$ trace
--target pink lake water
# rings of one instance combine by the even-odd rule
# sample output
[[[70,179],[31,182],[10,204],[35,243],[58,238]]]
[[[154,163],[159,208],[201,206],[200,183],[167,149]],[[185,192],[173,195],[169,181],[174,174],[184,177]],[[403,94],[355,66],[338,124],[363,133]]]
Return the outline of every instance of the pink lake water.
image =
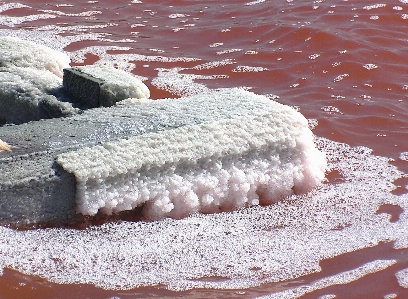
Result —
[[[249,1],[51,1],[47,3],[28,1],[0,2],[0,35],[11,35],[37,42],[67,53],[75,66],[102,62],[144,77],[154,99],[192,95],[209,89],[241,87],[294,107],[309,119],[315,135],[325,140],[319,146],[328,152],[332,167],[324,187],[299,200],[299,204],[286,202],[280,213],[289,213],[276,223],[272,223],[277,207],[253,210],[217,216],[203,216],[177,222],[171,221],[148,230],[149,224],[136,224],[158,241],[155,248],[147,239],[146,251],[137,247],[146,260],[119,259],[120,248],[114,255],[110,266],[106,268],[76,263],[77,275],[68,264],[49,266],[46,256],[44,269],[35,261],[17,262],[26,254],[15,248],[16,261],[10,258],[13,254],[12,246],[0,248],[0,266],[5,269],[0,279],[0,298],[253,298],[262,296],[271,298],[408,298],[408,242],[407,219],[408,148],[408,1],[328,1],[265,0]],[[88,230],[36,230],[25,233],[4,228],[1,239],[21,238],[27,241],[26,250],[36,249],[51,257],[52,249],[39,250],[37,240],[42,238],[70,246]],[[167,247],[165,225],[177,227],[190,238],[190,250],[169,252],[151,259],[148,255]],[[193,237],[194,230],[187,221],[197,224],[210,222],[215,217],[220,229],[225,226],[226,237]],[[192,273],[182,265],[184,255],[189,255],[202,269]],[[140,238],[131,228],[119,226],[94,228],[99,234],[94,240],[103,239],[103,229],[122,231],[127,229]],[[307,216],[302,213],[302,200],[314,202],[315,206]],[[123,262],[130,263],[128,276],[114,267]],[[156,262],[156,267],[141,269],[135,264]],[[271,250],[286,239],[294,240],[276,251]],[[205,246],[220,250],[219,255],[204,251]],[[153,270],[166,272],[163,278],[149,272]],[[115,279],[115,273],[123,276],[126,283]],[[248,272],[238,269],[241,264],[252,269]],[[360,145],[369,148],[372,152],[361,150]],[[261,233],[257,240],[251,238],[255,233]],[[102,250],[101,259],[110,255]],[[112,240],[111,233],[106,232],[106,238]],[[240,216],[248,221],[241,225]],[[270,225],[265,222],[270,217]]]

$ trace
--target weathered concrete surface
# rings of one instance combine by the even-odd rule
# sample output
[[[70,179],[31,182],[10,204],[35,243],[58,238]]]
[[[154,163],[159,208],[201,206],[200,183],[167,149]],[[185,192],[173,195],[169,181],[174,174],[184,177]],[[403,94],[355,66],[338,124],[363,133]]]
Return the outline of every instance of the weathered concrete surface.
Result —
[[[77,102],[82,109],[113,106],[119,101],[129,98],[150,98],[150,93],[146,85],[133,75],[124,71],[119,70],[112,67],[93,65],[81,66],[63,69],[63,84],[65,92],[70,96],[71,100]]]
[[[89,109],[80,115],[64,118],[42,120],[19,125],[13,125],[0,127],[0,138],[11,146],[12,152],[0,151],[0,224],[18,223],[16,224],[60,222],[71,219],[75,214],[76,182],[74,177],[66,172],[55,163],[55,159],[58,154],[111,141],[127,138],[152,132],[158,132],[180,127],[191,124],[198,124],[247,115],[265,108],[256,101],[243,101],[250,93],[235,89],[230,92],[224,92],[221,96],[218,92],[178,99],[168,99],[155,101],[143,100],[140,104],[126,105],[119,105],[108,108]],[[209,102],[209,98],[216,99]]]
[[[90,76],[74,68],[67,68],[63,70],[64,72],[63,81],[63,85],[67,93],[74,99],[83,107],[95,108],[101,106],[99,98],[100,98],[101,88],[99,87],[103,84],[103,80]]]

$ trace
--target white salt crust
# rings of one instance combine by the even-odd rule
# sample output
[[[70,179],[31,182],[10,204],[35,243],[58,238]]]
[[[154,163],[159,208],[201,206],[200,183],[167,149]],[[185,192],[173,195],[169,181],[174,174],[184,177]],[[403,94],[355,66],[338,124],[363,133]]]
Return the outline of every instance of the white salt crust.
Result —
[[[0,58],[1,66],[6,68],[13,67],[31,68],[39,70],[47,70],[59,77],[62,78],[62,69],[68,67],[70,63],[70,58],[65,54],[54,50],[50,48],[14,37],[0,37]]]
[[[70,103],[59,101],[54,95],[62,85],[62,69],[69,66],[70,59],[64,54],[44,46],[40,45],[14,37],[0,37],[0,120],[4,122],[18,124],[34,120],[38,120],[44,118],[64,116],[74,114],[78,112]]]
[[[0,226],[0,268],[8,267],[27,274],[38,275],[56,283],[89,283],[105,289],[128,289],[143,286],[163,285],[172,290],[186,290],[196,288],[231,289],[255,287],[270,282],[289,281],[303,275],[320,271],[319,261],[348,252],[374,246],[381,242],[395,241],[395,249],[408,248],[408,234],[406,228],[408,224],[408,194],[396,196],[389,192],[395,187],[391,182],[404,175],[385,158],[371,155],[371,151],[363,147],[351,148],[347,145],[317,138],[318,149],[326,152],[330,169],[338,171],[343,178],[343,182],[323,185],[304,195],[293,195],[288,199],[269,206],[262,207],[258,206],[233,212],[212,214],[195,214],[180,220],[168,218],[153,222],[133,222],[109,223],[83,230],[65,229],[42,229],[26,231],[17,231]],[[322,280],[316,286],[323,288],[340,283],[347,277],[356,278],[367,275],[391,265],[392,261],[376,261]],[[378,207],[385,203],[400,205],[403,210],[398,221],[390,222],[389,214],[377,214]],[[399,281],[405,286],[406,271],[401,271]],[[212,277],[224,277],[224,279],[212,279]]]
[[[196,212],[210,213],[237,209],[260,204],[270,204],[295,193],[308,192],[323,180],[326,167],[325,155],[316,149],[307,120],[298,112],[287,106],[271,101],[267,98],[237,89],[235,95],[242,97],[241,101],[259,101],[263,109],[247,115],[196,125],[189,125],[161,132],[144,134],[140,136],[61,154],[57,157],[57,161],[66,171],[74,174],[77,182],[77,211],[86,215],[94,215],[99,211],[109,214],[133,209],[144,204],[143,213],[150,219],[169,217],[180,218]],[[208,95],[208,105],[211,106],[211,101],[225,101],[232,92],[224,89],[216,99]]]

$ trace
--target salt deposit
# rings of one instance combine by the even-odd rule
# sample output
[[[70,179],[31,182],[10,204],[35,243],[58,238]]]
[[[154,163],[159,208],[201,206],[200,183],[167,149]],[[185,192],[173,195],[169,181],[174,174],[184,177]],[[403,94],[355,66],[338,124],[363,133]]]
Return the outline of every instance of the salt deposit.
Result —
[[[57,117],[71,115],[77,112],[77,109],[73,108],[70,103],[59,101],[53,94],[58,95],[59,89],[62,85],[61,79],[50,72],[46,70],[40,70],[29,67],[21,67],[9,66],[9,67],[0,67],[0,119],[3,122],[18,124],[34,120],[38,120],[44,118]]]
[[[58,117],[70,115],[77,113],[77,109],[73,108],[70,103],[65,102],[60,90],[62,83],[61,77],[63,68],[69,66],[70,60],[67,55],[44,46],[36,44],[13,37],[0,37],[0,122],[18,124],[34,120],[45,118]]]
[[[18,150],[8,153],[3,152],[0,158],[0,198],[3,206],[0,210],[0,221],[12,223],[37,223],[61,221],[75,215],[75,197],[77,202],[77,211],[87,215],[94,215],[99,211],[109,214],[144,206],[144,212],[147,217],[154,219],[167,216],[179,218],[198,211],[209,213],[236,209],[261,204],[271,204],[290,194],[306,192],[323,180],[326,163],[323,154],[316,150],[307,120],[293,109],[242,89],[236,88],[220,90],[178,99],[149,100],[145,98],[139,99],[128,99],[108,108],[90,109],[71,117],[44,120],[18,126],[0,127],[0,135]],[[66,171],[55,164],[55,158]]]
[[[12,66],[27,68],[32,68],[40,70],[46,70],[51,72],[62,79],[62,68],[69,67],[70,59],[66,54],[59,52],[47,47],[13,37],[0,37],[0,66],[8,68]]]
[[[320,270],[319,261],[358,249],[375,246],[380,242],[388,242],[395,240],[394,248],[408,248],[406,233],[408,218],[406,213],[408,194],[396,196],[389,193],[394,187],[391,182],[403,175],[385,158],[372,155],[369,149],[361,147],[352,148],[347,145],[317,138],[318,149],[326,152],[330,170],[340,173],[343,183],[327,183],[304,195],[294,195],[284,201],[265,207],[258,206],[233,212],[212,214],[195,214],[179,220],[169,218],[154,222],[133,222],[109,223],[79,231],[71,229],[56,229],[17,231],[0,226],[0,265],[26,273],[38,275],[52,282],[65,283],[89,283],[107,289],[126,289],[141,286],[163,285],[172,290],[182,290],[198,288],[234,289],[252,287],[270,282],[285,281]],[[351,266],[342,272],[307,286],[306,291],[351,281],[375,272],[380,272],[396,262],[392,259],[367,263],[355,269]],[[398,221],[390,222],[389,214],[377,214],[378,207],[385,203],[397,204],[404,209]],[[404,286],[405,272],[401,271],[398,275],[399,282]]]
[[[309,191],[320,183],[324,177],[326,163],[324,155],[315,148],[312,134],[308,127],[308,122],[301,114],[289,107],[269,100],[268,98],[238,89],[232,89],[201,95],[209,109],[218,106],[219,101],[239,101],[247,106],[254,105],[257,109],[246,115],[211,122],[184,126],[170,130],[145,134],[127,139],[61,154],[56,160],[66,171],[75,175],[77,182],[77,196],[78,212],[87,215],[94,215],[100,210],[107,214],[133,209],[146,203],[144,210],[146,216],[154,219],[168,216],[179,218],[198,211],[208,213],[236,209],[261,204],[270,204],[296,192],[300,193]],[[200,101],[197,96],[190,99],[191,105],[196,106]]]

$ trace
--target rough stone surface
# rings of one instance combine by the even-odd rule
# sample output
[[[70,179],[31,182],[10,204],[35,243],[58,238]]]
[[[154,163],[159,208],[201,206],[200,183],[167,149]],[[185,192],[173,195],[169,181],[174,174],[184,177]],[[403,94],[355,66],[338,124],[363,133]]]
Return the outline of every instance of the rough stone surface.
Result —
[[[129,98],[149,98],[150,94],[149,90],[141,81],[131,74],[114,68],[105,66],[90,65],[88,66],[82,66],[64,69],[63,84],[65,90],[70,96],[72,100],[78,103],[82,109],[101,107],[99,106],[108,107],[113,105],[117,102]]]

